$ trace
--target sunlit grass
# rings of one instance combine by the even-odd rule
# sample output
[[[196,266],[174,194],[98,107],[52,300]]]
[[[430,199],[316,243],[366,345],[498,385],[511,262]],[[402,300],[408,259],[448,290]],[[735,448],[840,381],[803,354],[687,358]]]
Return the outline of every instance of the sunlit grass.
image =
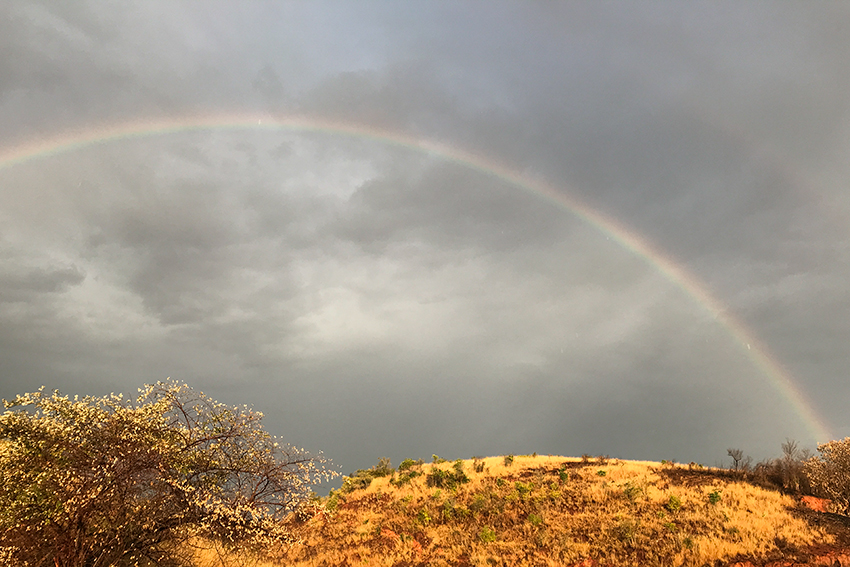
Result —
[[[685,466],[633,461],[517,456],[509,466],[503,457],[483,458],[484,471],[475,472],[472,459],[462,463],[469,482],[447,490],[427,485],[427,475],[435,469],[452,470],[454,463],[424,464],[414,468],[422,473],[399,487],[391,483],[398,475],[375,478],[366,488],[338,495],[336,511],[291,524],[301,541],[282,551],[281,564],[300,566],[341,564],[387,566],[402,563],[441,565],[567,565],[591,558],[607,565],[700,565],[741,555],[764,555],[780,546],[793,547],[832,542],[832,536],[790,513],[796,504],[793,498],[708,469],[690,470]],[[199,554],[199,566],[222,564],[213,551]],[[224,565],[274,565],[231,557]]]

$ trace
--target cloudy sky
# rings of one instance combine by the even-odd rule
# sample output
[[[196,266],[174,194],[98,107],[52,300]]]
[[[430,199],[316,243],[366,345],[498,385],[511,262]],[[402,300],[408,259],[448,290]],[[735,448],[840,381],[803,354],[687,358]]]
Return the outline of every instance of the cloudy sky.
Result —
[[[229,404],[249,404],[266,413],[266,428],[297,446],[324,453],[343,474],[389,459],[541,453],[727,463],[726,448],[739,447],[756,459],[778,455],[786,436],[806,446],[850,435],[850,289],[850,8],[844,3],[254,2],[139,2],[6,0],[0,7],[0,398],[44,386],[73,394],[134,393],[139,386],[171,376]]]

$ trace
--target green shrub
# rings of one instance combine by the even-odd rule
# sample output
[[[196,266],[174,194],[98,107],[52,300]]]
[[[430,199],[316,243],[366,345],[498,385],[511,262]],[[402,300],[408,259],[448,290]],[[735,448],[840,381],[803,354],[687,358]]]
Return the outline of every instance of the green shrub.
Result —
[[[410,482],[414,478],[421,475],[422,473],[418,471],[412,470],[399,475],[397,478],[395,478],[390,480],[390,483],[395,486],[399,487]]]
[[[508,467],[512,465],[515,459],[515,458],[513,454],[509,454],[504,457],[504,465]]]
[[[715,505],[721,501],[721,496],[719,490],[715,490],[708,494],[709,503],[712,505]]]
[[[496,534],[494,529],[485,526],[480,530],[479,535],[479,539],[484,543],[488,543],[496,541]]]
[[[399,465],[397,469],[399,473],[410,469],[416,466],[421,466],[423,463],[422,459],[416,460],[408,458],[402,461]]]
[[[561,482],[567,482],[569,479],[569,472],[567,471],[565,466],[563,466],[559,469],[558,474],[559,472],[559,478]]]
[[[459,468],[456,463],[452,470],[444,470],[434,467],[431,472],[426,475],[426,482],[427,486],[432,487],[451,489],[455,489],[459,484],[463,484],[469,482],[469,477],[462,471],[462,461]]]
[[[367,488],[371,483],[374,478],[389,476],[394,474],[395,470],[391,466],[389,458],[380,458],[378,464],[369,469],[358,469],[352,476],[344,476],[341,491],[346,494],[358,490]]]
[[[529,483],[524,483],[517,481],[515,484],[515,488],[521,500],[525,500],[527,496],[532,490],[532,485]]]
[[[624,496],[631,502],[634,503],[642,491],[641,488],[630,483],[626,483],[623,489]]]
[[[671,495],[668,500],[665,506],[669,511],[674,512],[678,511],[682,505],[680,498],[674,495]]]
[[[476,473],[480,473],[484,471],[484,466],[483,458],[481,457],[473,457],[473,463],[474,469]]]
[[[598,470],[596,474],[599,476],[606,476],[607,474],[608,473],[604,470]]]
[[[373,477],[381,477],[390,476],[396,471],[391,466],[390,459],[386,458],[380,458],[379,463],[370,469]]]
[[[328,497],[325,503],[326,509],[330,511],[334,511],[338,508],[339,500],[339,496],[337,492],[333,490],[330,490]]]
[[[527,518],[530,523],[535,527],[540,525],[544,522],[542,516],[535,514],[531,513],[533,514],[529,514]]]
[[[497,486],[500,487],[504,487],[506,483],[505,479],[501,478],[497,478],[496,481]]]
[[[418,513],[416,518],[417,522],[421,523],[423,526],[427,526],[432,520],[432,518],[426,509],[421,509]]]
[[[470,510],[474,513],[479,513],[483,511],[487,506],[487,499],[481,494],[476,494],[473,498],[470,504]]]
[[[432,458],[432,462],[435,464],[439,464],[447,462],[446,459],[444,459],[433,453]]]

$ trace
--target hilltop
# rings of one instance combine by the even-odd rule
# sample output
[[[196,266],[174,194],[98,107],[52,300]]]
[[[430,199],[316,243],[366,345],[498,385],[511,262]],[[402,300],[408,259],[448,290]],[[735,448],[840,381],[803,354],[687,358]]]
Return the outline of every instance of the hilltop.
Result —
[[[850,554],[841,555],[850,545],[850,520],[843,516],[809,510],[799,500],[775,487],[761,486],[731,471],[692,465],[601,458],[575,458],[533,455],[480,458],[447,462],[435,457],[433,463],[405,460],[395,471],[385,459],[377,466],[345,478],[342,489],[314,502],[312,515],[289,517],[289,526],[301,541],[279,552],[283,564],[298,566],[341,565],[401,566],[424,565],[515,565],[554,566],[721,565],[744,564],[831,564],[850,565]],[[210,551],[199,555],[199,565],[212,565],[218,556]]]

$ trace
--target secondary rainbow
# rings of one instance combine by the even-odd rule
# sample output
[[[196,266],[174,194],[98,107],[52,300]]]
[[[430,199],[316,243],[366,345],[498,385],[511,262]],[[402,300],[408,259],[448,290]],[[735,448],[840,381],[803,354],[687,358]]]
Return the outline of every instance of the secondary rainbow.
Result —
[[[221,129],[259,129],[325,133],[371,139],[428,153],[499,179],[538,196],[573,214],[602,232],[628,250],[641,257],[672,282],[691,296],[720,324],[726,328],[738,346],[795,410],[815,440],[822,442],[832,439],[830,430],[815,412],[810,402],[788,373],[769,351],[742,322],[729,315],[720,301],[715,298],[702,283],[645,240],[616,221],[591,208],[575,197],[558,190],[546,181],[502,165],[483,155],[448,145],[366,125],[340,122],[309,116],[283,116],[234,114],[212,115],[119,123],[72,132],[36,142],[19,145],[0,153],[0,171],[31,160],[48,157],[91,146],[123,140],[196,130]]]

